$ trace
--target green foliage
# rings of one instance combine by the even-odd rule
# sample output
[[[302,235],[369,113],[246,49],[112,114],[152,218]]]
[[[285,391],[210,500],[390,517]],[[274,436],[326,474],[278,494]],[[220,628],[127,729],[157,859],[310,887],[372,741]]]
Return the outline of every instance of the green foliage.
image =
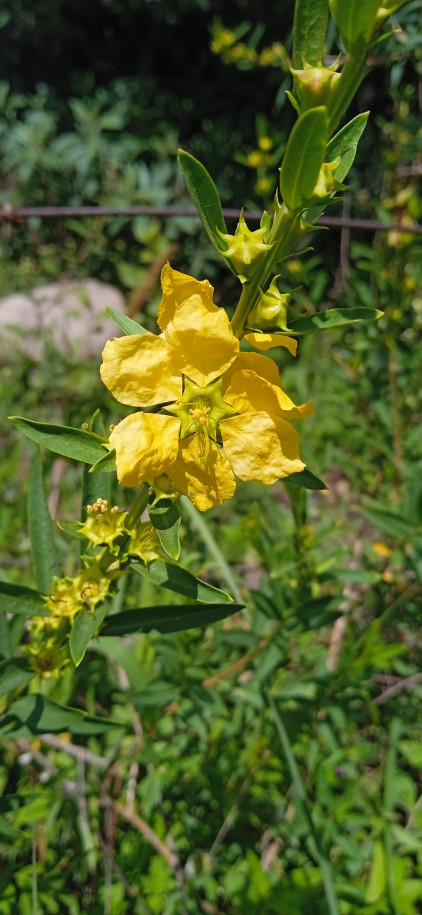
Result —
[[[316,407],[304,445],[305,456],[329,488],[307,470],[271,491],[247,483],[228,506],[209,512],[207,541],[186,512],[182,517],[169,499],[148,507],[168,556],[176,561],[182,534],[184,569],[163,560],[116,584],[102,634],[96,637],[104,606],[79,611],[69,644],[78,669],[64,668],[61,680],[35,680],[29,660],[17,653],[27,639],[25,616],[42,618],[45,608],[38,592],[20,583],[29,579],[28,544],[22,537],[27,473],[34,445],[3,434],[1,529],[5,582],[0,583],[0,816],[0,914],[40,912],[176,915],[201,911],[259,915],[324,915],[337,910],[343,915],[414,915],[422,905],[422,823],[419,810],[422,695],[419,640],[422,562],[421,432],[419,423],[421,259],[417,236],[380,233],[373,237],[353,236],[339,266],[332,256],[290,257],[283,265],[283,278],[308,328],[331,322],[331,334],[304,334],[294,369],[282,350],[279,359],[286,387],[304,401],[311,390]],[[49,364],[38,366],[23,356],[11,361],[0,379],[3,409],[41,416],[45,423],[22,420],[34,441],[55,445],[46,455],[46,478],[60,470],[61,455],[89,454],[84,471],[84,502],[116,493],[113,474],[89,474],[87,466],[105,452],[100,441],[110,420],[108,395],[93,390],[92,370],[52,354]],[[383,129],[376,163],[364,136],[367,179],[353,195],[353,214],[407,222],[421,220],[417,183],[421,147],[416,92],[398,89],[404,68],[396,70],[395,121]],[[27,188],[34,187],[55,128],[51,119],[25,116],[26,138],[16,149],[16,171],[24,182],[24,145],[37,135],[40,147],[29,156]],[[327,147],[327,161],[344,156],[339,168],[350,167],[365,114],[338,133]],[[73,464],[54,486],[62,515],[79,517],[80,478]],[[118,269],[104,263],[108,250],[97,230],[80,229],[88,265],[103,263],[106,272]],[[69,573],[81,542],[58,535],[58,559]],[[55,276],[75,257],[58,249],[39,255]],[[225,563],[229,565],[245,603],[224,602]],[[377,324],[344,326],[338,315],[351,316],[384,312]],[[38,464],[33,480],[35,509],[48,526]],[[107,121],[103,108],[100,134],[115,130],[117,155],[122,120]],[[161,224],[153,228],[142,252],[152,258]],[[327,893],[326,863],[334,872],[335,901]],[[172,582],[179,575],[171,606],[160,584]],[[31,264],[20,262],[19,282],[32,281]],[[90,418],[100,406],[105,426]],[[122,506],[131,504],[130,493],[119,491]],[[63,447],[59,422],[71,433]],[[149,229],[142,222],[136,230],[147,241]],[[130,253],[125,263],[144,269]],[[121,329],[141,333],[131,322]]]

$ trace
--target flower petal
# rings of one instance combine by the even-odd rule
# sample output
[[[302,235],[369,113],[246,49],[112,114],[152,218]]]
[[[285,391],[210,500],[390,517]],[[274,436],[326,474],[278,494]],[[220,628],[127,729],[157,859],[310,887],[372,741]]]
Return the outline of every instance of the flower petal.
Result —
[[[175,354],[170,350],[162,336],[146,333],[147,334],[124,336],[107,342],[103,352],[103,363],[100,368],[100,373],[104,383],[119,402],[133,406],[151,406],[176,400],[182,395],[182,380],[179,367],[175,358]]]
[[[287,348],[292,355],[296,357],[297,345],[297,340],[294,339],[284,334],[278,333],[262,333],[250,332],[245,335],[246,341],[258,349],[266,351],[265,350],[279,346]]]
[[[128,416],[117,425],[110,434],[110,443],[116,450],[116,460],[118,481],[129,487],[138,487],[142,482],[151,480],[156,476],[167,471],[168,467],[175,461],[178,451],[180,421],[175,417],[159,414],[137,413]]]
[[[235,489],[235,481],[228,459],[213,441],[209,442],[209,452],[205,463],[200,463],[204,450],[203,435],[196,434],[179,442],[179,452],[176,462],[169,468],[167,472],[177,489],[188,496],[195,506],[202,511],[206,510],[216,504],[221,504],[233,496]]]
[[[158,311],[158,317],[157,319],[159,327],[164,330],[169,322],[173,320],[175,311],[178,305],[195,294],[200,295],[204,305],[212,311],[216,311],[217,307],[213,302],[213,295],[214,289],[208,280],[199,281],[194,278],[172,269],[169,263],[166,263],[162,271],[161,280],[163,295]]]
[[[280,379],[279,370],[277,364],[270,358],[254,352],[240,352],[234,361],[226,371],[223,378],[223,391],[227,389],[235,372],[242,370],[251,370],[261,377],[266,379],[271,384],[278,386],[280,385]]]
[[[200,295],[194,294],[175,309],[174,319],[167,325],[164,335],[166,342],[174,348],[177,360],[181,367],[181,371],[198,385],[205,386],[224,372],[234,360],[239,350],[239,342],[232,332],[227,314],[223,309],[210,310],[204,305]]]
[[[297,419],[311,414],[313,409],[313,403],[296,406],[279,385],[272,384],[252,371],[248,370],[243,370],[233,373],[230,385],[224,394],[224,400],[232,406],[238,413],[265,412],[272,417],[287,415],[289,419]]]
[[[296,430],[284,420],[277,417],[273,419],[265,413],[252,413],[227,419],[221,422],[220,426],[225,452],[232,466],[234,472],[242,481],[255,480],[269,485],[290,474],[301,471],[305,466],[299,456],[299,436]]]

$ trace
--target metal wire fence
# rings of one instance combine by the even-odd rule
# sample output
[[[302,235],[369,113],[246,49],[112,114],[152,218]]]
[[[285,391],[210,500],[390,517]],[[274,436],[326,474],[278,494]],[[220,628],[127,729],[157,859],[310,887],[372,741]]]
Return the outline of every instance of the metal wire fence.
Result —
[[[184,207],[172,206],[155,207],[146,205],[109,207],[105,206],[81,206],[59,207],[50,206],[30,207],[15,207],[9,203],[5,203],[0,210],[0,223],[21,223],[32,217],[37,217],[45,219],[88,218],[94,217],[111,218],[122,216],[133,217],[141,215],[166,218],[175,217],[184,217],[199,218],[196,210]],[[395,222],[386,222],[378,220],[361,219],[343,216],[341,217],[323,217],[315,224],[328,227],[353,229],[371,232],[385,231],[419,235],[422,234],[422,224],[409,225]],[[223,208],[223,216],[228,219],[237,219],[239,215],[239,210],[232,208]],[[261,219],[262,213],[257,211],[244,211],[244,216],[251,221],[257,221]]]

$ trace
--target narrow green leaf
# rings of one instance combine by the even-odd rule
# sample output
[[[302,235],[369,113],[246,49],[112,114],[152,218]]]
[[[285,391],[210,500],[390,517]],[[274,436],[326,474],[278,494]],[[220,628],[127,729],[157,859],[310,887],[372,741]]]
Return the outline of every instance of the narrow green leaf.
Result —
[[[324,482],[317,477],[306,468],[300,472],[289,475],[283,482],[292,484],[311,490],[325,490],[328,488]]]
[[[14,811],[27,804],[29,804],[39,799],[40,794],[16,794],[12,795],[4,795],[0,800],[0,814],[3,814]]]
[[[151,522],[157,531],[161,544],[166,553],[173,559],[178,560],[180,553],[179,529],[181,520],[180,509],[174,500],[166,499],[162,499],[154,505],[148,505],[148,511]]]
[[[89,473],[94,474],[101,474],[111,472],[116,470],[115,449],[111,449],[110,451],[104,452],[101,458],[90,468]]]
[[[56,554],[51,519],[44,490],[42,470],[42,455],[38,448],[32,464],[29,479],[28,506],[28,523],[31,548],[36,580],[38,589],[44,594],[48,594],[51,589],[53,578],[57,573]]]
[[[218,602],[231,603],[232,599],[227,593],[207,583],[200,580],[179,565],[163,560],[155,560],[146,567],[135,563],[131,566],[141,574],[150,579],[153,583],[197,601],[205,603],[213,603]]]
[[[380,6],[380,0],[346,0],[329,0],[329,6],[334,20],[338,28],[346,49],[351,52],[355,49],[361,53],[363,48],[370,44],[376,20],[377,13]]]
[[[99,629],[106,615],[107,607],[103,602],[91,612],[87,608],[83,608],[76,616],[71,629],[69,644],[71,657],[74,662],[75,666],[79,665],[83,659],[88,644],[90,640]]]
[[[358,143],[362,135],[367,123],[369,112],[365,112],[358,115],[341,129],[331,140],[327,145],[326,156],[326,162],[334,161],[339,156],[341,160],[335,173],[336,181],[343,182],[347,175],[354,161],[357,149]]]
[[[314,67],[320,66],[324,58],[325,44],[329,15],[329,7],[328,0],[296,0],[293,31],[293,64],[296,69],[303,69],[306,63]]]
[[[31,616],[37,616],[47,615],[49,611],[46,609],[43,598],[36,590],[23,586],[0,581],[0,607],[1,611],[15,614],[25,614]]]
[[[321,168],[324,162],[328,126],[327,109],[321,106],[307,110],[298,120],[294,126],[288,141],[280,172],[280,190],[285,205],[291,210],[298,210],[304,207],[309,200],[316,185]]]
[[[362,514],[371,524],[395,538],[409,537],[416,532],[415,526],[403,516],[387,509],[369,505],[362,510]]]
[[[54,452],[69,458],[92,464],[104,456],[104,446],[99,439],[90,432],[75,428],[38,422],[16,416],[10,418],[17,428],[21,431],[30,439]]]
[[[24,659],[9,659],[0,663],[0,695],[4,695],[23,685],[33,678],[34,672],[30,667],[29,662]]]
[[[293,318],[289,317],[289,333],[295,336],[314,333],[318,333],[323,331],[345,326],[358,322],[365,322],[378,319],[383,313],[373,308],[362,306],[337,309],[329,309],[324,312],[318,312],[312,315],[298,316]]]
[[[126,335],[141,334],[146,334],[148,331],[137,322],[125,315],[106,306],[105,313],[115,321],[115,322]]]
[[[119,722],[88,715],[81,710],[67,707],[54,702],[41,694],[31,693],[10,704],[6,715],[2,718],[0,726],[0,733],[6,736],[13,735],[14,737],[23,736],[29,737],[33,735],[47,733],[62,733],[68,731],[74,734],[98,734],[115,727],[125,727]]]
[[[211,241],[219,253],[223,254],[227,247],[226,243],[222,240],[217,230],[227,235],[227,229],[223,214],[220,199],[215,184],[204,166],[196,159],[184,150],[179,150],[178,157],[178,163],[203,225]]]
[[[196,604],[182,607],[169,605],[134,609],[110,616],[106,620],[102,630],[102,636],[118,636],[129,635],[136,632],[148,632],[156,630],[162,633],[169,633],[199,627],[203,627],[229,616],[242,609],[244,605],[238,604],[217,603],[208,605]]]

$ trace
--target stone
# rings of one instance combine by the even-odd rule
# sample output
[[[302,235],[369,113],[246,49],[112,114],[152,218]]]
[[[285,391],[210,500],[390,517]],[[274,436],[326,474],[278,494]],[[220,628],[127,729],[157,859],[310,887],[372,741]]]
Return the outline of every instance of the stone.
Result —
[[[70,355],[85,358],[95,355],[100,357],[105,341],[121,334],[120,328],[104,313],[105,306],[124,314],[126,301],[120,291],[111,285],[92,279],[53,283],[34,289],[27,295],[16,293],[0,299],[0,355],[4,358],[10,350],[19,350],[37,361],[42,359],[51,345],[63,356]]]

